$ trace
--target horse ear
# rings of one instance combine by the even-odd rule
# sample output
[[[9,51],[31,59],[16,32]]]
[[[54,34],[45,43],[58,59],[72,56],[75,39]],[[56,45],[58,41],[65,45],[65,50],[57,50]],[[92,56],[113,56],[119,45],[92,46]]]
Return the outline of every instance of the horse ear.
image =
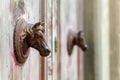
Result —
[[[40,22],[41,27],[40,25],[41,29],[41,30],[44,34],[45,31],[44,22]]]
[[[42,22],[39,24],[44,27],[44,23]]]
[[[80,31],[76,34],[79,35],[80,35],[84,32],[82,31]]]
[[[39,25],[40,27],[40,22],[38,22],[34,24],[32,28],[32,30],[38,29],[37,28]]]
[[[44,23],[40,22],[38,22],[34,24],[32,28],[33,31],[37,30],[41,30],[44,34]]]

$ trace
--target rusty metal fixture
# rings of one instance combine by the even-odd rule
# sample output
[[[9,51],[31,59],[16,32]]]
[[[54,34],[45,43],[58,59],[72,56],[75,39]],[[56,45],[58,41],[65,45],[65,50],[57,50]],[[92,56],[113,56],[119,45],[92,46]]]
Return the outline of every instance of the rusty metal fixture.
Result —
[[[80,31],[77,33],[76,33],[71,30],[69,30],[67,40],[67,46],[68,54],[71,55],[73,50],[73,47],[76,45],[82,49],[84,51],[86,51],[88,47],[85,41],[84,35],[82,31]]]
[[[21,18],[17,20],[16,25],[14,31],[14,38],[13,36],[14,40],[13,38],[14,42],[13,40],[14,44],[14,49],[15,57],[17,61],[19,64],[23,64],[26,60],[28,58],[29,52],[29,48],[31,47],[37,49],[39,51],[40,55],[44,57],[49,55],[50,53],[50,49],[49,49],[47,44],[45,40],[44,29],[44,23],[39,22],[34,24],[28,23],[22,18]]]

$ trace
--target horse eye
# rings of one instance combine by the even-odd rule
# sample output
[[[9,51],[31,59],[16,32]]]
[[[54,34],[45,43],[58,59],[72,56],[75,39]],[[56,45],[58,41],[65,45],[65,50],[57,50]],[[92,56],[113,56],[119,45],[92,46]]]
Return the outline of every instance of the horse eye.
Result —
[[[44,37],[44,36],[43,32],[39,31],[38,30],[39,37],[40,35],[43,39]]]

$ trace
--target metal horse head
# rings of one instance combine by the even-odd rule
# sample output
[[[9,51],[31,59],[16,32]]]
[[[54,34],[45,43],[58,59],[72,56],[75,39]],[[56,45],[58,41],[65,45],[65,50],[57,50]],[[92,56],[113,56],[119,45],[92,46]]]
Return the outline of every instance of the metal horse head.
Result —
[[[84,51],[86,51],[88,47],[85,41],[84,35],[82,31],[80,31],[77,33],[74,32],[70,30],[68,33],[67,47],[68,53],[70,56],[72,53],[74,45],[76,45],[82,49]]]
[[[18,63],[23,64],[26,60],[28,56],[29,52],[29,48],[31,47],[34,48],[39,51],[40,55],[44,57],[49,55],[50,54],[50,50],[46,42],[44,32],[44,23],[40,23],[40,22],[34,24],[28,23],[22,18],[23,19],[19,19],[16,24],[14,31],[14,50],[16,59]]]

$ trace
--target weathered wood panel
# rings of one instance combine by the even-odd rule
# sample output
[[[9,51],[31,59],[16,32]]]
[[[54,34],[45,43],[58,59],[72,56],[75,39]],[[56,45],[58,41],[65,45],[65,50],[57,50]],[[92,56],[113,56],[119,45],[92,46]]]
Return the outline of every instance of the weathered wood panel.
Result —
[[[95,18],[94,11],[94,0],[88,1],[90,0],[84,0],[84,28],[85,36],[87,43],[89,47],[85,54],[84,55],[84,80],[95,80],[95,68],[94,64],[95,66],[94,62],[95,58],[95,53],[94,48],[95,50],[94,46],[95,42],[94,44],[94,33],[93,35],[94,31],[94,16]]]
[[[77,11],[76,6],[77,8],[76,3],[77,3],[76,0],[68,0],[70,1],[66,0],[61,0],[61,5],[60,3],[61,11],[60,15],[61,17],[61,22],[60,20],[61,24],[61,80],[78,80],[78,77],[77,72],[78,74],[77,67],[77,52],[78,54],[77,49],[77,47],[74,47],[73,54],[70,56],[68,56],[67,45],[67,36],[69,29],[73,30],[73,31],[77,32],[77,16],[76,11],[77,13],[76,9]]]
[[[118,0],[110,0],[110,35],[109,33],[110,39],[110,80],[120,80],[120,1]]]
[[[95,55],[95,80],[108,80],[110,79],[109,76],[110,78],[109,73],[109,54],[110,56],[109,51],[109,0],[95,0],[94,3],[94,24],[93,22],[94,26],[94,39]]]
[[[0,80],[39,80],[39,66],[40,68],[39,59],[39,53],[35,50],[31,48],[29,57],[26,62],[23,66],[18,66],[14,58],[13,41],[13,32],[15,24],[15,20],[20,16],[25,18],[28,22],[32,22],[34,23],[39,21],[39,0],[3,0],[2,2],[1,0],[0,11]]]

